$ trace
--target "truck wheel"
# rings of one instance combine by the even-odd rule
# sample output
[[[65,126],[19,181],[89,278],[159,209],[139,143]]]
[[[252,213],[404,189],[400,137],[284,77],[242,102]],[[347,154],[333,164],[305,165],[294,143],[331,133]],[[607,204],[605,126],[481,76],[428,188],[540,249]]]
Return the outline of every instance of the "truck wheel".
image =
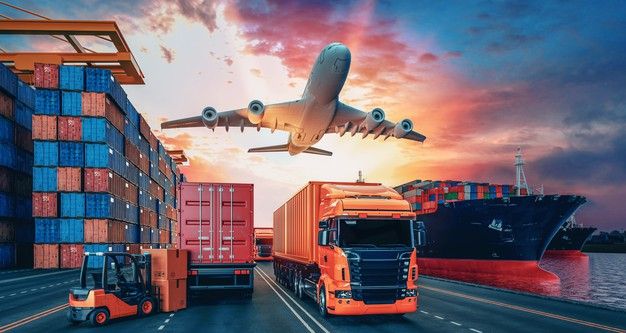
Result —
[[[90,323],[94,326],[102,326],[106,324],[109,320],[110,316],[109,312],[105,309],[94,309],[89,316]]]
[[[301,275],[299,275],[298,278],[298,287],[296,291],[296,294],[298,298],[302,299],[303,297],[303,292],[304,288],[303,279]]]
[[[138,313],[139,316],[147,316],[151,314],[155,311],[155,303],[152,298],[148,297],[144,297],[139,304]]]
[[[293,290],[296,295],[298,294],[298,289],[299,291],[300,285],[299,275],[297,272],[294,276],[294,286]]]
[[[328,316],[327,306],[326,305],[327,303],[325,291],[325,287],[323,286],[322,286],[319,293],[318,298],[318,306],[320,314],[323,318]]]

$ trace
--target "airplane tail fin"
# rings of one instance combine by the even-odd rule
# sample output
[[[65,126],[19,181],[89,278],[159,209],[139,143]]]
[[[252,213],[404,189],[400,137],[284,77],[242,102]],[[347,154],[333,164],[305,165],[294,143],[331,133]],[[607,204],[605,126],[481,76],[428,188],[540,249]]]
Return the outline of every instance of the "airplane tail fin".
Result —
[[[251,148],[247,151],[250,153],[263,152],[288,152],[288,143],[283,145],[268,146],[264,147]],[[313,147],[310,147],[303,151],[304,153],[320,155],[327,156],[332,156],[332,152]]]

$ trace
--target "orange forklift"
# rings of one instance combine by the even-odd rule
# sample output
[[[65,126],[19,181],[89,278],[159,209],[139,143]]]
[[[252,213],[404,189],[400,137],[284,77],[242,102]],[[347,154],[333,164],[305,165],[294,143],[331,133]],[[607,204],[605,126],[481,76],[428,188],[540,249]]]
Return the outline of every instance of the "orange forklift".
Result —
[[[151,258],[150,254],[135,255],[126,253],[108,252],[99,252],[93,253],[85,252],[80,278],[80,287],[70,289],[68,319],[72,324],[78,324],[85,321],[89,321],[95,326],[105,325],[109,320],[129,316],[146,316],[158,311],[158,291],[152,286],[151,275]]]

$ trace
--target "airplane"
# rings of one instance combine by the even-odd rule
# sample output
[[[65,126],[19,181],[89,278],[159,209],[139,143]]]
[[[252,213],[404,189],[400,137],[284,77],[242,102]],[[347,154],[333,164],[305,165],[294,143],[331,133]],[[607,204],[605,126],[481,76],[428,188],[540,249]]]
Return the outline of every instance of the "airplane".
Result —
[[[212,107],[205,107],[200,116],[162,122],[161,129],[200,127],[206,127],[213,130],[217,127],[224,127],[227,132],[230,127],[239,127],[242,133],[246,127],[257,128],[269,128],[272,134],[276,129],[290,133],[287,144],[254,148],[249,149],[248,152],[288,152],[291,156],[303,153],[331,156],[332,152],[313,147],[326,134],[338,134],[342,136],[348,132],[353,136],[359,133],[365,138],[372,133],[374,140],[382,135],[386,141],[389,136],[422,142],[427,138],[423,135],[413,131],[413,122],[409,119],[405,119],[396,124],[385,119],[385,113],[381,108],[376,108],[369,112],[365,112],[340,102],[338,98],[347,77],[351,61],[351,54],[349,48],[340,43],[332,43],[323,48],[313,67],[303,94],[299,100],[266,105],[257,100],[251,101],[247,108],[221,112]]]

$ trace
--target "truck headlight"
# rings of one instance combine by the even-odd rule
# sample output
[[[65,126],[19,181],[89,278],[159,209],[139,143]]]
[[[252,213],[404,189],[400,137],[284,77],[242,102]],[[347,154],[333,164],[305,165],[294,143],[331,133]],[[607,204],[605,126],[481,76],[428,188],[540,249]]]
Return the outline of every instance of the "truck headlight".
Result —
[[[413,297],[417,296],[417,289],[407,289],[405,293],[405,296],[408,297]]]
[[[351,299],[352,297],[351,291],[349,290],[336,290],[335,293],[335,297],[338,298],[347,299]]]

